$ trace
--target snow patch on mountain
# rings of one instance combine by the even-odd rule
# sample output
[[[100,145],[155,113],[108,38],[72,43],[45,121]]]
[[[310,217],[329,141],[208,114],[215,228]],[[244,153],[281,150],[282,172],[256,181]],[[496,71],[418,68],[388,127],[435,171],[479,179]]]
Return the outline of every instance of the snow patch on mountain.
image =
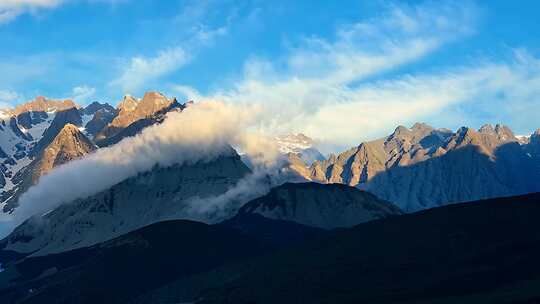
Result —
[[[523,145],[524,144],[525,144],[529,143],[530,139],[531,136],[529,135],[516,135],[515,137],[517,138],[519,143]]]
[[[313,147],[314,140],[301,133],[296,134],[292,134],[277,136],[275,138],[279,146],[280,152],[285,154],[290,153],[299,153],[303,150]]]
[[[291,134],[276,136],[275,139],[279,149],[280,153],[285,154],[291,153],[299,156],[307,165],[311,165],[314,161],[321,160],[325,159],[323,155],[315,148],[315,141],[311,138],[301,133]]]

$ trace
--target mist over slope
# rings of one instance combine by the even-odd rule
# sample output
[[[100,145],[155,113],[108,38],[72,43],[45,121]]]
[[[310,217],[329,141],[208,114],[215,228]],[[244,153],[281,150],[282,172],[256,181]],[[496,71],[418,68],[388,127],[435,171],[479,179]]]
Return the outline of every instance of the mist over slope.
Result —
[[[129,177],[150,169],[155,165],[167,166],[172,164],[198,160],[205,157],[211,159],[220,153],[226,142],[219,142],[220,138],[210,137],[203,142],[186,144],[191,138],[190,134],[194,131],[188,128],[195,123],[194,119],[184,126],[183,132],[175,132],[178,130],[174,124],[180,115],[185,114],[184,120],[194,117],[188,114],[196,111],[188,111],[182,114],[172,113],[163,125],[148,128],[139,136],[126,139],[116,146],[99,150],[94,154],[86,158],[69,163],[52,172],[41,180],[39,184],[32,188],[21,197],[21,207],[17,212],[25,217],[35,212],[46,211],[62,202],[68,202],[77,198],[85,197],[105,189]],[[45,199],[37,211],[30,204],[36,199]],[[84,171],[84,178],[80,175]]]
[[[0,242],[0,248],[26,254],[42,255],[84,247],[108,240],[134,230],[159,221],[175,219],[187,219],[210,223],[221,220],[235,213],[235,204],[226,202],[210,207],[204,205],[205,200],[224,194],[250,175],[251,171],[244,165],[237,154],[231,148],[212,160],[172,165],[168,167],[155,167],[149,171],[140,173],[91,196],[62,204],[45,214],[33,216],[20,225],[6,238]],[[198,205],[191,198],[200,198]]]
[[[228,151],[231,144],[252,156],[252,160],[257,163],[268,163],[274,161],[278,153],[275,145],[250,131],[250,125],[257,119],[258,111],[253,107],[239,107],[215,101],[207,101],[192,105],[180,112],[169,112],[162,123],[145,128],[140,134],[126,138],[111,147],[102,148],[81,159],[75,160],[59,167],[41,178],[38,184],[32,187],[20,197],[19,203],[20,207],[14,212],[15,225],[33,215],[46,213],[63,203],[68,203],[76,199],[84,198],[104,190],[130,177],[150,170],[155,166],[164,167],[210,161]]]

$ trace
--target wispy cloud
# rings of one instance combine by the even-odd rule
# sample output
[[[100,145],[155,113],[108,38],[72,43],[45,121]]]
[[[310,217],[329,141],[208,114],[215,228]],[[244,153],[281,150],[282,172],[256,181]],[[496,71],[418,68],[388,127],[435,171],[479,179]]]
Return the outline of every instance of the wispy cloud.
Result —
[[[13,20],[19,16],[25,13],[30,12],[35,12],[41,9],[46,9],[53,8],[61,4],[64,0],[4,0],[0,2],[0,23],[7,23]]]
[[[36,13],[41,10],[48,9],[52,9],[69,2],[77,2],[72,0],[71,1],[65,0],[0,0],[0,24],[8,23],[14,20],[18,17],[24,14],[29,13]],[[105,3],[113,5],[130,1],[131,0],[80,0],[79,2],[98,3]]]
[[[393,5],[380,17],[342,27],[337,30],[335,41],[329,41],[315,37],[305,38],[305,43],[298,47],[287,59],[291,76],[308,78],[313,77],[336,83],[345,83],[362,79],[375,74],[384,72],[419,59],[433,52],[445,44],[474,32],[476,10],[475,6],[451,3],[439,3],[435,5],[405,6]]]
[[[488,122],[504,122],[512,124],[525,121],[523,115],[532,115],[540,110],[540,100],[533,98],[540,93],[538,85],[540,78],[540,67],[536,58],[531,57],[519,61],[514,58],[508,62],[496,63],[483,63],[476,66],[466,66],[453,68],[438,74],[424,74],[403,76],[388,80],[370,83],[355,89],[346,88],[340,91],[340,95],[345,102],[327,103],[321,106],[312,114],[305,117],[298,122],[307,134],[314,134],[325,140],[339,144],[356,144],[362,139],[372,138],[386,133],[399,124],[411,124],[415,121],[424,120],[441,126],[456,127],[466,124],[476,125]],[[528,124],[535,124],[534,120],[529,120]]]
[[[390,71],[421,59],[457,39],[474,33],[475,25],[476,7],[469,5],[458,5],[453,3],[412,6],[391,5],[387,12],[374,19],[344,26],[337,30],[333,41],[315,37],[306,38],[283,59],[284,66],[262,59],[255,58],[246,62],[243,77],[230,89],[216,91],[205,97],[194,89],[184,86],[174,87],[177,91],[193,98],[207,98],[247,104],[254,103],[262,105],[268,115],[260,121],[260,129],[268,133],[303,131],[314,137],[340,145],[350,145],[396,123],[425,116],[463,98],[465,92],[454,86],[467,83],[454,78],[451,73],[438,75],[398,76],[382,81],[372,80],[373,76]]]
[[[8,108],[14,105],[13,104],[13,103],[21,100],[21,96],[17,93],[13,91],[5,90],[0,90],[0,109],[4,108]]]
[[[191,57],[182,47],[173,48],[159,51],[157,55],[153,57],[149,57],[139,56],[133,57],[121,73],[120,77],[110,82],[111,86],[119,87],[126,93],[130,93],[138,89],[150,81],[157,79],[178,69],[190,61]]]
[[[85,104],[89,102],[91,97],[95,96],[96,90],[96,89],[87,85],[82,85],[73,88],[71,94],[70,98],[79,104]]]
[[[119,67],[120,75],[108,84],[112,87],[120,87],[126,93],[134,93],[152,86],[154,81],[165,77],[179,70],[196,58],[202,50],[213,46],[217,39],[230,34],[230,29],[238,16],[236,9],[226,5],[221,1],[195,1],[189,0],[182,3],[182,7],[174,17],[166,20],[158,20],[142,21],[151,23],[160,22],[175,31],[164,33],[164,37],[169,37],[170,43],[167,48],[161,47],[155,49],[153,54],[143,56],[139,55],[124,60]]]

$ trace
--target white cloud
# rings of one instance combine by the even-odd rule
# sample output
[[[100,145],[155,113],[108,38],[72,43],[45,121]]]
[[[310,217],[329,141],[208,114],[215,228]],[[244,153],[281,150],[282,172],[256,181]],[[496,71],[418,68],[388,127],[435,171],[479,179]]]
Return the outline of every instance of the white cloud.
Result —
[[[210,15],[217,10],[220,2],[216,1],[186,1],[183,6],[179,14],[172,19],[169,27],[174,28],[181,28],[183,31],[175,31],[172,39],[176,41],[181,37],[182,45],[190,46],[188,50],[176,44],[176,46],[163,50],[159,50],[155,56],[136,56],[127,60],[129,63],[122,63],[120,76],[109,83],[110,86],[119,87],[126,93],[137,93],[137,90],[146,88],[151,85],[151,82],[176,71],[190,62],[202,48],[211,46],[217,38],[227,35],[230,27],[236,16],[235,11],[228,13],[226,20],[221,26],[209,26],[206,22]]]
[[[65,1],[61,0],[2,0],[0,3],[0,23],[7,23],[13,20],[19,16],[25,13],[30,12],[36,12],[36,10],[53,8],[59,5]]]
[[[212,160],[225,153],[231,153],[227,146],[230,144],[253,156],[253,160],[260,164],[271,166],[278,156],[277,146],[270,141],[265,141],[263,137],[255,135],[248,130],[260,114],[260,110],[256,106],[240,107],[219,102],[201,102],[193,105],[180,112],[170,112],[163,123],[146,128],[137,136],[126,138],[119,143],[110,147],[101,149],[81,159],[75,160],[57,168],[41,178],[38,183],[21,196],[18,207],[13,216],[9,215],[0,216],[0,221],[8,221],[9,228],[35,214],[41,214],[59,205],[100,192],[127,178],[149,170],[157,165],[167,167],[176,164],[191,164],[199,161],[203,162]],[[82,177],[81,172],[85,172]]]
[[[285,66],[254,58],[246,63],[243,78],[237,81],[232,88],[204,94],[185,86],[175,86],[176,91],[196,100],[215,99],[242,104],[259,104],[267,115],[260,118],[257,128],[266,134],[279,134],[293,132],[303,132],[337,149],[353,146],[362,141],[388,134],[399,124],[409,125],[416,121],[426,121],[440,127],[474,126],[488,122],[504,122],[522,132],[535,129],[540,107],[540,60],[524,50],[517,50],[507,61],[495,62],[481,59],[473,63],[439,69],[431,73],[405,74],[394,73],[382,78],[373,78],[374,75],[387,72],[420,59],[456,39],[474,32],[475,7],[451,5],[408,7],[392,6],[389,12],[378,19],[346,26],[338,30],[334,42],[310,37],[303,46],[292,50],[285,60]]]
[[[35,13],[40,10],[47,9],[52,9],[69,2],[76,2],[73,0],[0,0],[0,24],[8,23],[14,20],[18,17],[26,13]],[[79,0],[84,2],[93,3],[105,3],[113,5],[130,1],[131,0]]]
[[[528,71],[536,59],[532,59],[525,62],[495,63],[485,63],[477,66],[461,67],[439,74],[426,74],[411,76],[404,76],[389,80],[370,83],[355,89],[346,88],[339,92],[345,102],[329,103],[322,105],[312,114],[299,121],[300,128],[309,134],[315,134],[324,140],[343,145],[353,145],[362,140],[386,134],[398,124],[409,125],[416,121],[426,120],[441,127],[456,127],[469,124],[473,126],[493,121],[514,124],[514,122],[523,121],[523,115],[527,113],[522,108],[527,106],[530,110],[537,109],[529,113],[537,113],[540,108],[540,100],[533,97],[539,95],[540,68],[538,64],[533,74]],[[475,117],[482,112],[482,117]],[[463,111],[464,107],[469,111]]]
[[[114,5],[119,4],[126,3],[132,0],[86,0],[86,2],[93,3],[102,3]]]
[[[358,80],[387,71],[419,59],[438,49],[443,45],[463,36],[473,33],[476,8],[468,5],[449,3],[438,5],[406,6],[391,6],[389,10],[380,17],[366,21],[344,26],[338,30],[334,41],[328,41],[315,37],[307,38],[304,45],[293,51],[287,60],[292,76],[307,78],[313,77],[336,83],[346,83]]]
[[[92,87],[85,85],[81,85],[83,86],[78,86],[73,88],[71,93],[71,97],[70,98],[76,102],[76,103],[83,104],[87,103],[91,97],[95,96],[96,89]]]
[[[19,16],[21,12],[18,10],[4,10],[0,9],[0,24],[9,22],[13,20],[18,16]]]
[[[196,28],[195,37],[196,39],[202,43],[212,43],[217,37],[226,35],[228,32],[228,25],[216,28],[207,28],[206,26],[200,25]]]
[[[21,96],[17,93],[13,91],[0,90],[0,109],[3,109],[8,108],[12,106],[14,102],[17,102],[21,100]]]
[[[153,81],[173,73],[192,61],[203,48],[211,47],[218,38],[228,35],[232,24],[237,16],[237,12],[234,4],[232,9],[222,1],[207,1],[190,0],[182,2],[181,8],[176,16],[162,20],[146,20],[151,27],[153,22],[162,22],[173,31],[167,31],[161,35],[172,42],[167,49],[158,48],[155,55],[135,56],[122,62],[120,68],[120,76],[109,82],[109,86],[121,88],[126,93],[138,94],[138,90],[146,89],[154,85]],[[221,22],[223,13],[225,14],[224,21],[219,24],[210,21],[218,14]]]
[[[200,92],[193,88],[189,86],[181,85],[174,85],[173,88],[174,91],[183,95],[186,99],[199,101],[204,99],[207,98],[200,93]]]
[[[537,121],[536,117],[540,109],[540,60],[527,54],[527,56],[518,53],[508,62],[487,62],[474,65],[451,68],[443,72],[431,74],[403,75],[384,80],[366,82],[356,86],[350,86],[327,79],[301,78],[294,78],[282,81],[246,78],[232,90],[219,92],[207,98],[217,99],[246,104],[255,103],[261,105],[267,115],[259,120],[259,127],[263,132],[275,134],[294,132],[302,132],[339,148],[354,146],[361,141],[386,134],[398,124],[411,124],[416,121],[426,120],[441,127],[456,127],[466,124],[476,125],[488,122],[499,122],[508,123],[519,130],[533,130]],[[184,87],[176,89],[195,99],[200,93]]]
[[[410,76],[398,77],[393,80],[374,82],[371,77],[397,68],[423,58],[445,45],[474,31],[474,19],[476,8],[471,6],[440,3],[436,6],[391,6],[386,13],[375,19],[345,26],[337,30],[334,40],[330,41],[315,37],[306,38],[299,47],[294,48],[284,60],[285,68],[261,59],[251,59],[245,65],[243,79],[237,82],[232,89],[214,92],[205,98],[225,100],[231,102],[262,105],[268,115],[259,122],[259,129],[268,133],[306,132],[311,136],[340,145],[351,145],[387,126],[414,117],[421,117],[453,102],[457,96],[439,95],[443,93],[461,94],[458,89],[454,90],[439,83],[437,77],[433,78],[429,75],[416,77]],[[194,99],[203,98],[199,92],[185,86],[177,86],[176,90]],[[447,85],[454,85],[448,80]]]
[[[120,77],[110,82],[110,86],[120,87],[124,92],[122,93],[131,93],[144,86],[148,82],[159,78],[175,71],[190,61],[191,57],[181,47],[177,47],[160,51],[155,57],[149,57],[137,56],[132,58],[127,66],[123,70]]]

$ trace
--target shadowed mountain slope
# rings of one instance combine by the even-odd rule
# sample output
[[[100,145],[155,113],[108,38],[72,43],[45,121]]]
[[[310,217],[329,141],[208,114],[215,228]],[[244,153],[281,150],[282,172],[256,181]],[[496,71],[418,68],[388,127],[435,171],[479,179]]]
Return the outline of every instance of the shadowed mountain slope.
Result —
[[[125,180],[106,190],[86,198],[64,203],[46,214],[33,216],[15,229],[10,235],[0,242],[0,249],[40,255],[89,246],[113,238],[155,222],[170,219],[198,219],[210,222],[222,221],[224,215],[233,214],[236,210],[222,210],[223,214],[197,212],[197,207],[188,200],[195,197],[203,199],[224,193],[250,172],[233,149],[229,147],[223,154],[215,159],[191,164],[175,165],[168,167],[155,167],[151,170]]]
[[[71,302],[160,303],[531,303],[540,300],[540,221],[540,193],[458,204],[369,222],[350,228],[323,233],[295,223],[268,219],[255,215],[244,214],[214,226],[186,221],[172,221],[160,222],[97,245],[58,254],[23,259],[6,265],[6,270],[0,274],[0,298],[4,302],[26,299],[25,303]],[[281,232],[289,240],[281,244],[274,242]],[[276,246],[283,248],[275,251]]]
[[[309,167],[299,165],[297,160],[291,168],[307,180],[329,183],[340,183],[358,187],[373,193],[380,198],[393,202],[407,213],[451,203],[536,192],[540,191],[540,183],[534,182],[540,179],[539,155],[534,143],[534,133],[530,143],[521,143],[507,126],[499,125],[485,125],[478,130],[464,127],[454,132],[444,129],[435,129],[425,124],[417,123],[410,128],[400,126],[389,136],[373,141],[365,142],[338,155],[331,155],[327,160],[315,162]]]
[[[225,282],[215,281],[204,289],[197,303],[531,303],[540,300],[540,222],[540,193],[521,196],[495,199],[441,207],[407,215],[361,224],[354,228],[337,232],[334,236],[307,244],[302,247],[262,259],[248,270]]]
[[[104,243],[90,247],[44,257],[26,259],[0,274],[0,302],[5,303],[98,303],[123,303],[127,300],[175,279],[192,276],[230,262],[239,260],[263,253],[266,247],[253,238],[235,230],[189,221],[176,220],[162,222],[145,227]],[[18,283],[8,289],[5,283],[10,279],[10,275],[16,276]],[[43,280],[38,279],[41,273],[47,278]]]
[[[353,226],[368,221],[401,214],[400,210],[391,203],[380,200],[372,194],[342,184],[330,184],[326,185],[315,183],[288,183],[274,188],[268,194],[247,203],[239,210],[239,214],[259,214],[269,218],[296,222],[305,225],[328,229]]]

